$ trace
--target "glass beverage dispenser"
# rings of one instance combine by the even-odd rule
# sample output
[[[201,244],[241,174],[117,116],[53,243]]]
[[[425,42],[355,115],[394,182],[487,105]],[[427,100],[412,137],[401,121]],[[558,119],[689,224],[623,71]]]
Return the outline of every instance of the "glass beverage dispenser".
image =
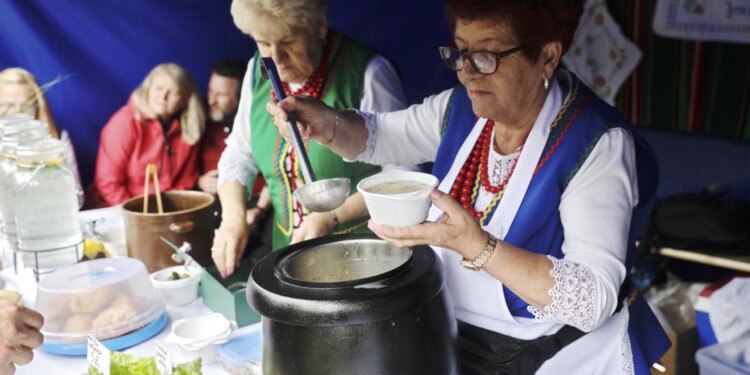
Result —
[[[16,149],[16,170],[13,188],[15,196],[15,211],[18,245],[18,249],[23,255],[24,265],[37,269],[52,269],[78,262],[81,256],[80,251],[83,237],[78,218],[78,203],[75,185],[75,178],[65,165],[63,156],[64,146],[60,140],[48,138],[33,143],[18,145]]]

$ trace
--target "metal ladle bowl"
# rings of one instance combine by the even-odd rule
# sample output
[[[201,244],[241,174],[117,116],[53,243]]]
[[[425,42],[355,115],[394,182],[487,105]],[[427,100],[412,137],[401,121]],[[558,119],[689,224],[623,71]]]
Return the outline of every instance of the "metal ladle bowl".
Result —
[[[287,129],[297,156],[303,177],[306,183],[302,186],[297,188],[293,193],[296,199],[308,210],[314,212],[324,212],[331,211],[343,204],[348,196],[350,189],[350,180],[346,178],[337,178],[317,180],[310,164],[308,156],[298,128],[293,118],[289,116],[287,123]],[[270,80],[279,102],[286,97],[279,75],[272,58],[261,58],[261,73],[263,77]]]
[[[303,185],[294,191],[293,194],[297,200],[301,202],[306,209],[313,212],[324,212],[331,211],[342,205],[348,196],[350,188],[350,180],[347,178],[331,178],[317,181]]]

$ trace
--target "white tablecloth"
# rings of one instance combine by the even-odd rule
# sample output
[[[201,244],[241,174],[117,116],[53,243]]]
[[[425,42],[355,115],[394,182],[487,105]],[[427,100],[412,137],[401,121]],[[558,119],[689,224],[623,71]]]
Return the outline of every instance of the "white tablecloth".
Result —
[[[164,342],[165,337],[169,334],[171,323],[177,320],[212,313],[214,313],[203,304],[202,297],[185,306],[167,307],[166,311],[169,317],[166,329],[151,339],[123,351],[141,357],[151,357],[155,355],[157,340],[170,354],[174,365],[185,361],[178,345]],[[38,349],[34,353],[34,359],[30,364],[18,367],[17,374],[26,374],[31,375],[48,374],[63,375],[74,374],[78,375],[87,373],[88,364],[85,356],[66,356],[51,354]],[[27,267],[19,269],[17,275],[14,271],[12,263],[6,263],[5,268],[0,273],[6,289],[19,290],[23,296],[22,303],[33,308],[36,294],[36,281],[33,271]],[[101,233],[111,228],[123,227],[120,207],[107,208],[80,212],[81,222],[104,218],[103,222],[97,225],[97,231]],[[203,366],[203,373],[207,375],[228,373],[222,369],[220,362]],[[236,337],[257,330],[259,324],[239,328],[231,336]]]

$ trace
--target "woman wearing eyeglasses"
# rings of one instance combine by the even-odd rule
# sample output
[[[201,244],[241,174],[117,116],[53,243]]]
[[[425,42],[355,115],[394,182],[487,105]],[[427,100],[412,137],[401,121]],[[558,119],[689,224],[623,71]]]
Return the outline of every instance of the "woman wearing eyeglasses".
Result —
[[[669,346],[666,336],[641,296],[633,291],[626,280],[633,250],[633,233],[637,233],[656,178],[650,153],[619,114],[558,64],[570,45],[582,11],[582,1],[447,0],[446,14],[454,36],[454,46],[440,48],[440,55],[450,69],[456,71],[462,86],[426,98],[422,104],[398,112],[370,113],[334,110],[308,98],[292,97],[268,108],[282,132],[287,112],[295,115],[305,137],[316,140],[332,140],[326,146],[347,159],[379,164],[389,163],[406,164],[434,161],[433,173],[442,181],[431,196],[433,205],[427,222],[403,229],[368,223],[371,231],[397,246],[432,245],[444,263],[447,285],[457,316],[462,374],[646,374]]]

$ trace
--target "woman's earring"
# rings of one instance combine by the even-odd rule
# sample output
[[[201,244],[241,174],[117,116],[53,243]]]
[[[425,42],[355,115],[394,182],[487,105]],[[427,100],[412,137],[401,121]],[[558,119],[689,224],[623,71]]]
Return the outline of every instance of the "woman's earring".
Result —
[[[545,75],[544,79],[543,84],[545,90],[548,90],[549,88],[549,81],[547,77]]]

